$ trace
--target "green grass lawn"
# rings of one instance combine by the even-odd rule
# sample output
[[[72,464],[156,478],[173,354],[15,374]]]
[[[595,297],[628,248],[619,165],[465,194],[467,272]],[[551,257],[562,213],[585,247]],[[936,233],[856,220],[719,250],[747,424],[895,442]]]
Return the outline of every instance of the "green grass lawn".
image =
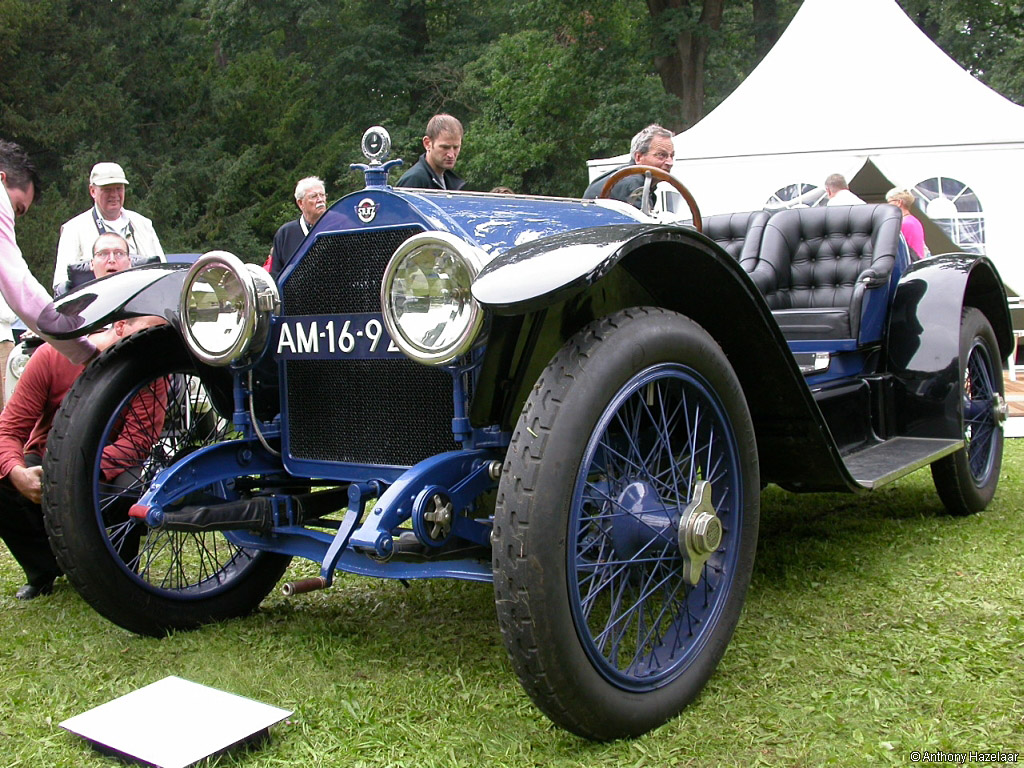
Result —
[[[811,766],[911,765],[911,751],[1024,750],[1024,625],[1021,621],[1024,526],[1024,440],[1008,441],[997,499],[984,513],[966,519],[944,516],[926,469],[870,496],[792,495],[771,487],[764,494],[759,552],[747,605],[732,644],[702,696],[677,719],[639,739],[608,744],[591,744],[556,728],[533,707],[513,675],[495,622],[491,586],[443,581],[399,584],[340,575],[333,589],[286,599],[275,591],[251,617],[158,640],[131,635],[96,615],[62,578],[52,596],[25,603],[13,599],[23,575],[3,546],[0,551],[0,766],[117,766],[56,725],[70,717],[171,674],[295,711],[262,748],[227,754],[208,762],[219,766],[616,766]],[[298,561],[294,576],[314,575],[314,565]]]

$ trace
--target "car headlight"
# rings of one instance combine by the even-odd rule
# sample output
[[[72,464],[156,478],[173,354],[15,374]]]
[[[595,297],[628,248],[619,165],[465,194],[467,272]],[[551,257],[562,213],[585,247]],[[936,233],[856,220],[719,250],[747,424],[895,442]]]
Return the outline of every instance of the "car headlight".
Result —
[[[425,364],[445,364],[467,352],[478,335],[483,322],[483,311],[471,293],[472,282],[486,261],[484,253],[463,240],[448,233],[434,231],[418,234],[405,241],[394,253],[384,273],[381,288],[381,300],[384,323],[395,344],[410,358]]]
[[[201,256],[189,270],[183,287],[180,308],[184,336],[189,349],[201,360],[211,365],[224,366],[242,358],[251,351],[261,349],[269,330],[271,317],[280,311],[280,299],[276,284],[267,272],[259,266],[244,263],[226,251],[211,251]]]
[[[16,380],[20,379],[30,359],[30,355],[22,344],[18,344],[13,349],[9,357],[8,366],[8,373]]]

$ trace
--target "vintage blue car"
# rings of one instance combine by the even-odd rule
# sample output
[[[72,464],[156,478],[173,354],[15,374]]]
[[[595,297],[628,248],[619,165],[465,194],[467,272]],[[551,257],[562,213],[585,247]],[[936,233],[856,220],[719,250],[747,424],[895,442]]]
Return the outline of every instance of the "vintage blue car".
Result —
[[[737,623],[753,568],[762,488],[770,482],[794,492],[867,492],[929,465],[941,503],[954,515],[977,513],[992,499],[999,477],[1006,412],[1001,365],[1013,344],[1006,297],[998,272],[987,258],[953,253],[910,263],[895,206],[865,205],[702,216],[682,183],[657,169],[628,169],[676,186],[691,207],[692,221],[668,224],[619,201],[399,189],[388,185],[388,135],[376,126],[363,137],[365,188],[333,203],[277,278],[223,251],[207,252],[191,266],[157,264],[112,276],[63,297],[39,322],[56,337],[79,336],[118,317],[161,314],[168,324],[138,333],[100,356],[75,384],[56,420],[46,456],[45,515],[53,547],[72,584],[97,611],[128,630],[155,636],[256,610],[296,555],[320,564],[319,576],[284,584],[288,596],[330,586],[338,572],[397,579],[448,578],[493,582],[498,621],[515,669],[531,698],[555,723],[587,738],[604,740],[641,734],[673,717],[699,693],[721,658]]]

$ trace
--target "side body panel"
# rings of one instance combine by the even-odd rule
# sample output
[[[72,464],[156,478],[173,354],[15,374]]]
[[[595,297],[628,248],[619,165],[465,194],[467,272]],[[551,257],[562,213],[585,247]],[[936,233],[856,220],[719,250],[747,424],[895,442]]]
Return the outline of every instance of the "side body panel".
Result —
[[[688,228],[649,225],[618,227],[548,239],[506,252],[486,266],[474,287],[475,296],[496,313],[491,343],[487,351],[473,412],[474,422],[494,419],[506,427],[516,418],[528,391],[558,347],[590,321],[621,308],[644,303],[672,309],[700,323],[721,345],[743,384],[755,424],[763,479],[806,490],[857,490],[826,424],[765,302],[739,264],[712,241]],[[528,272],[541,275],[560,274],[560,280],[540,280],[532,284],[519,276]],[[589,243],[589,249],[578,248],[580,241]]]

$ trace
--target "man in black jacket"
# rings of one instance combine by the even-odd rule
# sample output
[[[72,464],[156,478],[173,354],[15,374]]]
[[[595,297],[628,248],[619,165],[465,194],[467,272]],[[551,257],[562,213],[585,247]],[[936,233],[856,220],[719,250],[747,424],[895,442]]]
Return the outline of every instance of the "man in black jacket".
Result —
[[[297,184],[294,195],[296,204],[302,214],[298,219],[287,222],[279,228],[274,238],[269,270],[276,279],[311,229],[325,212],[327,207],[324,182],[320,178],[313,176],[301,179]]]
[[[652,124],[640,131],[631,141],[631,152],[632,162],[606,172],[592,182],[583,194],[584,199],[597,198],[601,191],[607,178],[621,169],[635,165],[653,166],[670,173],[674,160],[673,133],[657,124]],[[616,183],[609,192],[610,197],[633,205],[638,208],[642,207],[642,188],[645,182],[643,174],[636,174],[625,178]],[[653,197],[654,183],[651,188]]]
[[[463,135],[463,127],[459,120],[449,114],[439,114],[432,117],[427,125],[426,134],[423,138],[423,145],[426,151],[412,167],[399,180],[395,186],[428,189],[458,190],[463,188],[465,182],[453,172],[461,147]]]

